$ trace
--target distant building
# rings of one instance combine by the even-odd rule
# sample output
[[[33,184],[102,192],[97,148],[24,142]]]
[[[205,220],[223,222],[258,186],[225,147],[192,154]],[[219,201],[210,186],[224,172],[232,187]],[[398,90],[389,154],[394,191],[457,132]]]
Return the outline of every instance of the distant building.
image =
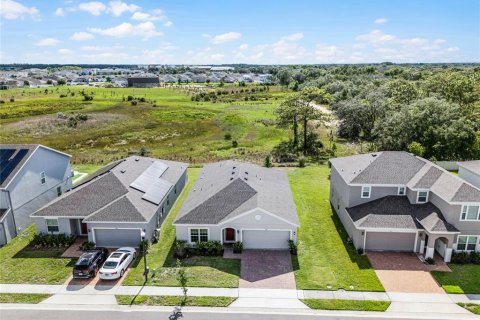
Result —
[[[158,87],[160,82],[158,77],[128,77],[127,80],[128,87],[143,88],[147,88]]]

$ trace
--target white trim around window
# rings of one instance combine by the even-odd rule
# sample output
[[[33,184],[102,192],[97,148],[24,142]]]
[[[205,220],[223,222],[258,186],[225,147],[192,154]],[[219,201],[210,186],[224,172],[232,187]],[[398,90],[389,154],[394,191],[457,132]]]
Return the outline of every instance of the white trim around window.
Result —
[[[361,189],[361,198],[365,199],[366,198],[370,198],[371,196],[371,186],[362,186]]]
[[[427,190],[418,190],[417,193],[417,203],[424,203],[428,202],[429,196],[429,191]]]
[[[199,227],[195,228],[188,228],[188,242],[192,244],[201,241],[209,241],[209,228],[206,228]],[[194,238],[195,236],[196,240]],[[193,234],[192,232],[193,230]],[[206,235],[206,239],[205,237]],[[203,236],[203,240],[202,238]]]
[[[405,196],[406,194],[406,187],[404,186],[399,186],[397,191],[397,195],[401,196]]]
[[[457,239],[456,250],[457,251],[471,252],[476,251],[477,246],[479,242],[480,236],[478,235],[459,235]]]
[[[57,233],[59,232],[59,228],[58,219],[54,218],[55,219],[47,218],[46,217],[45,221],[47,232],[52,233]]]
[[[462,205],[460,219],[460,221],[480,221],[480,204],[470,204],[466,205]]]

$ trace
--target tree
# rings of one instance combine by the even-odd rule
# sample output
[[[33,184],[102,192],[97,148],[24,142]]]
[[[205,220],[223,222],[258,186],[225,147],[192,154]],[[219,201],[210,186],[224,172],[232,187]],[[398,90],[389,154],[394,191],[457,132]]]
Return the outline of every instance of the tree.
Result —
[[[182,306],[186,304],[188,290],[187,286],[188,282],[188,277],[186,273],[185,269],[179,259],[178,258],[176,263],[177,271],[177,279],[179,283],[183,293]]]
[[[24,80],[23,84],[25,85],[23,86],[30,86],[30,85],[29,81],[25,80]]]
[[[300,109],[300,102],[297,95],[290,95],[285,99],[275,111],[277,118],[277,124],[282,127],[291,127],[293,132],[293,145],[295,149],[298,145],[298,121]]]
[[[65,79],[61,79],[57,80],[57,85],[62,86],[60,85],[65,85],[66,83]]]
[[[415,86],[412,82],[403,79],[399,79],[390,82],[388,86],[388,94],[394,103],[401,104],[408,104],[414,101],[418,96],[418,92]]]
[[[270,155],[267,155],[265,158],[264,162],[264,166],[268,168],[270,168],[272,166],[271,159]]]
[[[276,77],[280,85],[285,86],[287,86],[290,82],[292,77],[290,71],[287,69],[281,69],[276,75]]]
[[[422,158],[425,152],[425,148],[419,143],[415,141],[413,141],[407,146],[407,150],[411,153],[412,153]]]

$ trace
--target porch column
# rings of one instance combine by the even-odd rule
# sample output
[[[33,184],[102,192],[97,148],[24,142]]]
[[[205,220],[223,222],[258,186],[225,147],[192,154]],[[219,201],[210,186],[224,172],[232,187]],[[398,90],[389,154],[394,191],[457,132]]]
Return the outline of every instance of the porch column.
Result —
[[[453,248],[449,248],[447,247],[445,251],[444,260],[444,262],[448,262],[447,263],[451,261],[451,259]]]
[[[428,239],[428,241],[425,254],[425,259],[432,258],[434,257],[435,247],[435,242],[437,238],[432,235],[430,235]]]
[[[425,251],[425,234],[423,231],[420,239],[420,244],[419,253],[423,254]]]

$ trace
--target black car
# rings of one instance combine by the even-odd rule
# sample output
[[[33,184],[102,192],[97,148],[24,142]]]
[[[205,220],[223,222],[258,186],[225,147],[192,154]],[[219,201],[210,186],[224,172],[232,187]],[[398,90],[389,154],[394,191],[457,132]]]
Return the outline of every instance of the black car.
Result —
[[[97,273],[101,266],[108,257],[108,250],[105,248],[100,249],[90,250],[82,254],[75,264],[73,271],[73,278],[86,278],[95,277]]]

